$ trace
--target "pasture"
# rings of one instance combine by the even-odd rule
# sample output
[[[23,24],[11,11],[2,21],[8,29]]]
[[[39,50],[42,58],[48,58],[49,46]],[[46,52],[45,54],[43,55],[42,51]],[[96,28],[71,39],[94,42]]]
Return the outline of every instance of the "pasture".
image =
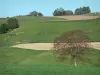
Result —
[[[78,66],[76,68],[73,63],[73,62],[68,55],[66,61],[62,62],[59,61],[56,57],[57,56],[53,56],[52,52],[48,50],[49,51],[41,50],[22,49],[18,48],[13,48],[9,47],[19,43],[52,43],[55,38],[65,32],[73,30],[82,30],[86,32],[89,36],[92,42],[100,42],[100,22],[99,24],[100,19],[98,19],[98,24],[96,19],[88,20],[73,20],[67,21],[67,20],[63,18],[59,18],[55,17],[56,18],[50,17],[40,17],[24,16],[15,17],[18,19],[20,26],[20,28],[5,34],[0,34],[0,75],[68,75],[100,75],[100,51],[95,49],[92,49],[87,52],[83,57],[82,55],[82,59],[77,59]],[[1,20],[0,22],[4,22],[5,18],[4,20]]]

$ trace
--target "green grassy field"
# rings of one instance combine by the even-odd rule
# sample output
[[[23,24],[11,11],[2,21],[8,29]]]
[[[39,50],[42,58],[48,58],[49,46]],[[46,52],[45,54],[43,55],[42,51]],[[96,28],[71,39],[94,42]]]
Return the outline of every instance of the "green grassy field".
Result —
[[[56,37],[61,35],[62,33],[73,30],[77,30],[77,29],[85,31],[90,37],[91,39],[91,41],[100,41],[100,23],[98,23],[97,22],[96,20],[92,20],[76,21],[58,21],[61,20],[65,20],[60,18],[61,19],[58,19],[54,18],[54,19],[46,17],[47,18],[43,18],[37,17],[38,18],[30,17],[17,17],[18,21],[19,19],[20,28],[11,32],[6,34],[7,35],[0,35],[0,39],[3,40],[4,40],[4,39],[8,34],[12,39],[13,44],[15,42],[24,42],[22,41],[27,40],[31,42],[53,42],[53,41],[55,38]],[[55,21],[50,21],[53,20]],[[18,35],[15,34],[17,33]],[[100,20],[98,21],[98,22],[100,21]]]
[[[52,52],[50,51],[43,51],[39,50],[39,51],[32,50],[16,49],[18,48],[1,47],[0,50],[0,75],[28,75],[26,74],[30,75],[34,75],[32,74],[39,75],[67,75],[65,74],[72,75],[86,75],[84,74],[89,75],[89,74],[92,75],[99,75],[100,73],[100,51],[98,50],[89,50],[89,52],[88,52],[83,56],[81,60],[77,59],[77,62],[78,66],[76,67],[75,68],[74,64],[68,56],[66,59],[66,61],[62,62],[58,61],[58,59],[54,56],[52,56]]]
[[[73,65],[75,64],[71,61],[69,56],[67,56],[66,61],[65,61],[62,63],[58,60],[56,56],[53,56],[53,53],[50,51],[32,50],[19,49],[15,48],[4,47],[0,47],[0,64],[14,64],[25,65],[40,64],[64,64],[69,65]],[[78,59],[77,60],[78,65],[85,65],[90,66],[88,65],[93,66],[100,66],[100,52],[99,50],[91,49],[92,50],[88,50],[88,52],[80,59],[82,60]]]
[[[1,75],[100,75],[100,68],[96,67],[91,67],[81,66],[77,67],[71,66],[57,65],[45,65],[41,64],[43,65],[39,64],[41,65],[6,65],[8,66],[4,65],[0,66],[1,70],[0,68],[0,71]],[[1,68],[6,68],[6,70],[4,70]]]
[[[75,21],[65,21],[65,19],[52,18],[44,17],[46,18],[36,17],[17,17],[17,20],[18,19],[20,24],[20,28],[6,34],[0,34],[0,75],[100,75],[100,51],[92,49],[83,56],[82,59],[77,59],[77,63],[78,65],[79,66],[75,67],[73,61],[67,55],[66,61],[62,62],[58,62],[60,61],[54,56],[53,55],[51,51],[45,51],[37,50],[39,51],[33,50],[29,50],[14,48],[10,48],[9,45],[11,45],[15,44],[15,42],[19,41],[23,43],[25,39],[31,42],[53,42],[54,38],[60,35],[64,32],[79,29],[85,31],[90,37],[92,42],[93,41],[100,41],[100,23],[95,23],[98,21],[94,20]],[[3,40],[8,36],[10,36],[7,40]],[[0,22],[4,22],[5,21],[0,19]],[[13,39],[11,40],[10,38],[11,38]],[[63,20],[61,21],[58,20]],[[17,32],[17,36],[16,34]]]

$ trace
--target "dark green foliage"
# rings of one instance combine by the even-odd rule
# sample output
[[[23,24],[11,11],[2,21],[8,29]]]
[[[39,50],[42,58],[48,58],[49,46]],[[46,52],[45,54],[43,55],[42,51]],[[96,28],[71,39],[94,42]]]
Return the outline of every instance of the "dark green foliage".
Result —
[[[42,16],[44,15],[40,12],[34,11],[32,12],[31,12],[27,15],[30,16]]]
[[[75,10],[75,14],[78,15],[90,13],[91,11],[89,6],[84,7],[86,6],[78,8]]]
[[[65,15],[73,15],[73,12],[70,10],[66,10],[65,13]]]
[[[64,15],[65,11],[62,7],[58,8],[53,12],[54,17],[55,16],[60,16]]]
[[[56,9],[55,10],[53,13],[54,16],[58,16],[69,15],[73,15],[73,12],[70,10],[65,10],[61,7]]]
[[[7,33],[8,32],[7,23],[6,25],[5,23],[1,25],[0,28],[0,33]]]
[[[17,28],[19,28],[19,24],[17,19],[13,18],[8,18],[7,23],[4,23],[0,25],[0,33],[7,33],[7,32]]]
[[[38,12],[38,16],[42,16],[44,15],[40,12]]]
[[[37,11],[33,11],[32,13],[31,11],[29,15],[32,16],[37,16],[38,14],[38,12]]]
[[[19,24],[17,19],[13,18],[9,18],[7,21],[7,25],[8,29],[14,29],[19,28]]]

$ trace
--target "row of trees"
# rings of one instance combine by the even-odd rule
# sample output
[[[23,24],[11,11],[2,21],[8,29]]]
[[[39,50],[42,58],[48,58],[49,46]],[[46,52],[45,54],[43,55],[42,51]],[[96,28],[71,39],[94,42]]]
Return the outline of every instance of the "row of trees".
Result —
[[[89,7],[89,6],[85,7],[81,7],[76,9],[75,12],[76,15],[85,14],[92,12],[91,11]]]
[[[31,12],[26,16],[43,16],[43,14],[41,12],[33,11]]]
[[[7,21],[7,23],[4,23],[0,25],[0,32],[1,34],[6,33],[14,29],[19,28],[19,24],[17,19],[13,18],[9,18]]]
[[[58,16],[69,15],[73,15],[73,14],[77,15],[86,14],[91,12],[91,10],[89,6],[84,7],[86,6],[78,8],[74,11],[76,12],[74,12],[71,10],[65,10],[62,8],[61,7],[54,10],[53,15],[54,16]]]
[[[86,14],[91,12],[91,10],[89,6],[83,6],[85,7],[81,7],[74,10],[76,11],[74,12],[71,10],[66,10],[61,7],[54,10],[53,15],[54,16],[58,16],[71,15],[75,15],[73,14],[77,15]],[[28,15],[25,16],[43,16],[43,13],[35,11],[30,12]]]
[[[54,16],[58,16],[69,15],[73,15],[73,12],[70,10],[65,10],[62,8],[57,8],[53,13]]]

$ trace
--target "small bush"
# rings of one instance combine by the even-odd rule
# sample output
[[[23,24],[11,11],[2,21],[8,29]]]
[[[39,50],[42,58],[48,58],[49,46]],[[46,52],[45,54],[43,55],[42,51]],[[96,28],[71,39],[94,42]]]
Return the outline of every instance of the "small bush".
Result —
[[[9,29],[7,28],[7,24],[3,23],[0,28],[0,33],[7,33]]]
[[[9,29],[14,29],[19,28],[19,24],[17,19],[13,18],[9,18],[7,21],[8,26],[7,24],[8,28]]]

